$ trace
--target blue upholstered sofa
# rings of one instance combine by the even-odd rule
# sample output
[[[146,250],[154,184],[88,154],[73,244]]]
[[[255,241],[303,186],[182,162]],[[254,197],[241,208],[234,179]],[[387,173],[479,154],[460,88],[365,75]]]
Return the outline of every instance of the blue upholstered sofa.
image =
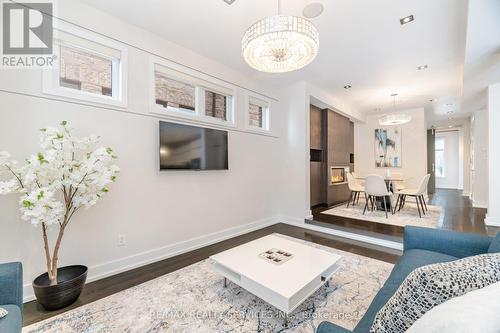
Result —
[[[377,313],[386,303],[395,292],[410,272],[419,267],[429,264],[452,261],[457,259],[480,254],[500,252],[500,233],[494,238],[473,234],[461,233],[444,230],[416,227],[405,227],[404,232],[404,250],[403,254],[393,269],[388,279],[373,300],[364,316],[352,332],[334,324],[327,322],[322,322],[317,329],[316,333],[368,333]]]
[[[0,264],[0,307],[4,308],[8,311],[8,315],[4,318],[0,318],[0,333],[16,333],[21,332],[23,313],[23,291],[22,264],[17,262],[13,263]]]

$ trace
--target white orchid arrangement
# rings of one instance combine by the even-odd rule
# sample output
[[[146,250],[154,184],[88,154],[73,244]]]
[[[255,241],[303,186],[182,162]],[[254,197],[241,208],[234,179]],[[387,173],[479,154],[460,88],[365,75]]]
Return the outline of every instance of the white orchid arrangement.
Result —
[[[5,174],[10,175],[10,179],[0,178],[0,194],[20,193],[21,197],[19,202],[22,219],[30,222],[35,226],[41,226],[45,251],[47,270],[51,285],[57,285],[57,267],[59,251],[65,229],[75,213],[83,207],[88,208],[94,205],[108,190],[107,185],[116,180],[119,169],[114,163],[117,158],[114,154],[112,149],[103,147],[92,149],[99,143],[99,137],[93,136],[80,138],[73,136],[67,122],[63,121],[58,127],[49,127],[41,129],[40,141],[41,151],[28,157],[25,164],[20,166],[16,161],[11,160],[9,153],[0,151],[0,175]],[[59,226],[59,232],[51,255],[47,229],[52,226]]]

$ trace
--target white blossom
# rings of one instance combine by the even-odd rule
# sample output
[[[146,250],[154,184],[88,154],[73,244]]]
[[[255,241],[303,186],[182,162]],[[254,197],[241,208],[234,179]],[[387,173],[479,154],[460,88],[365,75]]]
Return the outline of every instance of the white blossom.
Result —
[[[54,192],[43,188],[31,192],[26,196],[21,197],[20,201],[22,216],[23,219],[29,221],[35,226],[41,223],[45,223],[47,226],[58,223],[60,218],[65,210],[63,203],[55,197]]]
[[[115,164],[116,156],[111,148],[100,147],[93,149],[98,143],[100,138],[95,135],[81,138],[72,135],[71,129],[66,122],[62,122],[58,127],[48,127],[40,130],[40,150],[27,158],[24,165],[18,166],[16,162],[11,160],[8,152],[0,151],[0,194],[13,193],[21,193],[19,204],[23,219],[29,221],[34,225],[44,224],[48,226],[62,223],[67,209],[71,213],[82,207],[88,208],[94,205],[102,196],[108,192],[108,185],[116,179],[119,169]],[[11,176],[6,179],[1,176]]]
[[[5,194],[14,192],[14,191],[18,190],[19,186],[17,179],[14,178],[6,181],[0,181],[0,194]]]

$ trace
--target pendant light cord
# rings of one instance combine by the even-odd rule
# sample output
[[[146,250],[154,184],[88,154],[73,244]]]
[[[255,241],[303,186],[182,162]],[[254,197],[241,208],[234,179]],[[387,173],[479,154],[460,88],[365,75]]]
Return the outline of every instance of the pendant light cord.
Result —
[[[396,112],[396,100],[397,94],[394,94],[392,95],[393,99],[393,112]]]
[[[281,0],[276,1],[278,2],[278,15],[282,14],[281,13]]]

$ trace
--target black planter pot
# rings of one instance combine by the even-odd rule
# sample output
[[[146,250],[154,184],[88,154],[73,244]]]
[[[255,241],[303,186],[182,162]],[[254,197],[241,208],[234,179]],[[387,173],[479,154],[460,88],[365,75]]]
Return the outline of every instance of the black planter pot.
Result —
[[[76,301],[81,293],[87,277],[88,268],[86,266],[78,265],[72,265],[74,266],[69,266],[58,268],[58,284],[51,287],[47,272],[37,277],[33,282],[34,292],[38,302],[47,310],[57,310],[70,305]]]

